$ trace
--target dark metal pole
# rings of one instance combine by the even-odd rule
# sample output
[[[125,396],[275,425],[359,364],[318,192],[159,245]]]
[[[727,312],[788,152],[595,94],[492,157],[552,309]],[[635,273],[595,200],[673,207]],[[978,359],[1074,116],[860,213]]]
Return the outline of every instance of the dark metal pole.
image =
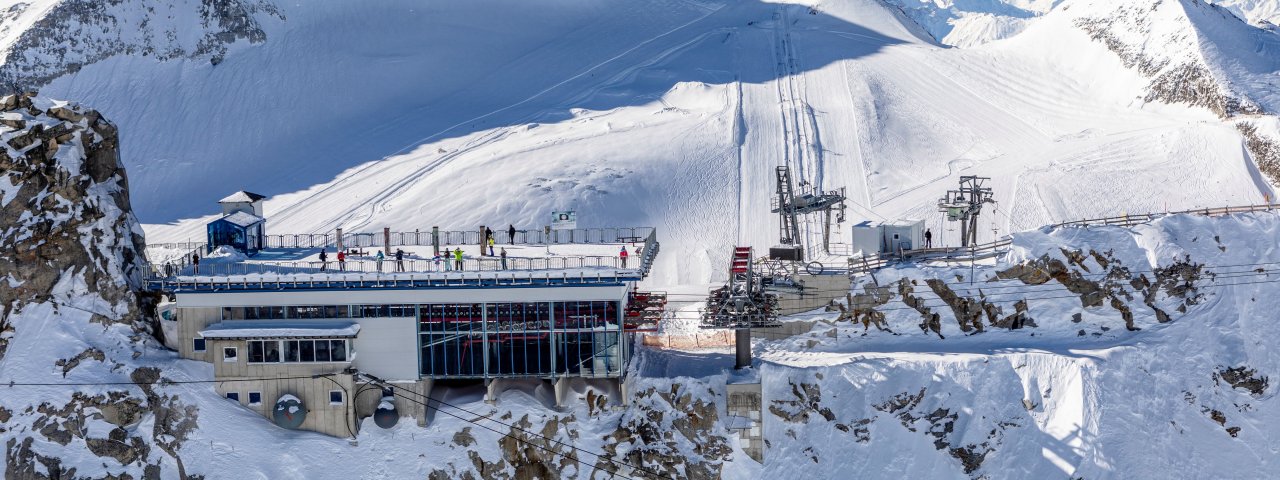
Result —
[[[736,362],[735,369],[749,368],[752,362],[751,345],[751,337],[749,328],[740,328],[735,330]]]

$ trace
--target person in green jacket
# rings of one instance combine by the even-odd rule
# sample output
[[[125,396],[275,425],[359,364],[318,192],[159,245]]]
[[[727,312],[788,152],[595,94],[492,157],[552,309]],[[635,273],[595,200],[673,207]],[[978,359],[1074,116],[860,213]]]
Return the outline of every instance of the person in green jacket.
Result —
[[[459,271],[463,270],[463,253],[461,248],[456,248],[454,252],[455,269]]]

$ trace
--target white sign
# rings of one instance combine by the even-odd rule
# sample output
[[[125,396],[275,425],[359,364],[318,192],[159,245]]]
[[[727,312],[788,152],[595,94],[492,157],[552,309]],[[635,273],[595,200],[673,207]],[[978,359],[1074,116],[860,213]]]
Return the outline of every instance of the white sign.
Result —
[[[553,230],[570,230],[576,228],[576,211],[557,211],[553,213],[552,223],[551,225]]]

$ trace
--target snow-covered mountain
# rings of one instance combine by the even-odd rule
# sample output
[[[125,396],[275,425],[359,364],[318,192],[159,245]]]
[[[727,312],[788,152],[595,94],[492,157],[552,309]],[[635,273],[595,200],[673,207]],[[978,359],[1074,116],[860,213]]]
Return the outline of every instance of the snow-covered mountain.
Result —
[[[939,478],[1107,477],[1266,478],[1277,446],[1273,386],[1280,364],[1270,350],[1276,224],[1271,213],[1216,219],[1177,217],[1136,228],[1035,229],[1065,219],[1273,201],[1280,176],[1280,36],[1274,26],[1278,2],[1255,0],[794,0],[517,1],[173,0],[0,0],[0,89],[38,87],[43,95],[74,99],[105,112],[129,175],[130,202],[110,197],[124,177],[78,170],[85,160],[65,146],[49,178],[94,177],[91,205],[133,205],[150,242],[199,240],[217,199],[241,188],[267,194],[268,233],[504,225],[539,226],[550,209],[575,208],[582,226],[656,225],[664,247],[651,282],[663,287],[719,280],[730,244],[771,245],[778,232],[769,211],[776,165],[788,165],[809,185],[849,188],[852,219],[925,218],[946,244],[956,240],[933,203],[962,173],[991,176],[998,205],[983,217],[982,240],[1016,231],[1014,253],[978,270],[907,265],[876,276],[893,290],[860,318],[812,313],[813,334],[758,343],[770,430],[765,464],[749,461],[720,418],[726,354],[642,349],[634,368],[640,393],[626,412],[548,411],[536,392],[513,391],[485,414],[515,419],[586,449],[608,452],[680,476],[844,478],[848,472],[885,472]],[[269,478],[504,475],[552,460],[456,420],[368,433],[358,442],[280,431],[199,386],[153,385],[158,379],[207,380],[209,366],[177,359],[148,340],[126,291],[138,242],[129,209],[107,210],[112,237],[63,237],[91,260],[0,283],[5,312],[0,338],[0,379],[37,383],[111,379],[142,384],[129,389],[0,391],[6,474],[97,476],[183,472],[218,478],[229,463]],[[3,237],[30,248],[32,232],[61,231],[82,194],[21,194],[58,205],[37,208],[11,203],[30,183],[0,181]],[[52,127],[84,111],[39,99],[33,108],[4,106]],[[561,476],[585,478],[599,466],[555,461]],[[0,253],[0,275],[30,268]],[[959,297],[984,306],[976,317],[954,304]],[[479,397],[461,391],[456,402],[476,405]],[[289,443],[284,461],[272,447]]]
[[[7,60],[0,73],[42,84],[44,93],[91,103],[122,124],[123,157],[133,173],[135,201],[146,224],[163,224],[210,213],[215,200],[241,187],[275,196],[266,207],[275,233],[362,229],[470,228],[483,223],[538,223],[549,208],[577,208],[585,225],[655,224],[690,267],[669,282],[701,282],[720,264],[721,246],[733,242],[768,244],[775,235],[767,211],[773,166],[787,162],[810,184],[851,189],[855,218],[934,217],[932,202],[961,173],[994,176],[1000,208],[989,227],[1008,232],[1066,218],[1261,201],[1271,188],[1253,164],[1235,122],[1253,121],[1259,139],[1276,137],[1268,122],[1236,118],[1273,110],[1276,33],[1254,27],[1215,6],[1192,0],[929,2],[846,0],[805,3],[674,1],[621,4],[596,0],[529,2],[263,2],[122,2],[89,10],[78,2],[32,2],[6,23]],[[1021,22],[1011,38],[960,49],[939,46],[938,19],[962,11],[1006,15]],[[171,226],[149,226],[152,242],[202,238],[200,219]],[[736,228],[707,230],[703,224],[736,218]]]

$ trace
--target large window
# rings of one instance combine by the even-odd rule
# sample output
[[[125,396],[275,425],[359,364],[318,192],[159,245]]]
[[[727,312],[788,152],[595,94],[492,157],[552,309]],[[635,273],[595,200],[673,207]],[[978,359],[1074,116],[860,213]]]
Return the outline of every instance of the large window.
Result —
[[[352,318],[389,317],[414,317],[414,305],[356,305],[352,307]]]
[[[265,320],[349,318],[349,307],[345,305],[321,305],[319,306],[264,306],[222,307],[222,320]]]
[[[555,345],[556,355],[555,373],[584,376],[611,375],[620,372],[620,331],[618,327],[618,310],[616,302],[598,301],[555,302],[557,334]]]
[[[621,370],[621,333],[618,322],[618,302],[595,301],[591,302],[542,302],[424,305],[420,306],[419,329],[421,336],[421,371],[423,375],[440,377],[521,376],[549,376],[557,374],[592,376],[618,375]]]
[[[420,309],[419,326],[421,335],[421,369],[424,374],[436,376],[482,376],[484,372],[484,353],[485,345],[482,304],[444,304],[442,305],[422,305]]]
[[[345,362],[350,360],[349,340],[344,339],[305,339],[301,340],[255,340],[249,341],[249,363],[308,363],[331,362]]]
[[[552,326],[551,304],[544,302],[536,303],[507,303],[487,304],[488,336],[486,346],[489,356],[488,373],[499,375],[546,375],[552,371],[552,353],[551,348]]]

